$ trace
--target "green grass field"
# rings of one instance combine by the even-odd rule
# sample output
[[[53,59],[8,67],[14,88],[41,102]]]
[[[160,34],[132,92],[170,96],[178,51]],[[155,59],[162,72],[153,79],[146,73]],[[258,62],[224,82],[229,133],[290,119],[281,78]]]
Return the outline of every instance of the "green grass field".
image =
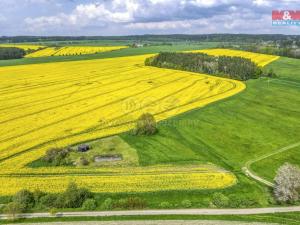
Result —
[[[286,162],[288,162],[292,164],[300,166],[300,147],[297,147],[292,149],[285,151],[287,152],[277,154],[252,164],[251,169],[258,174],[270,181],[272,181],[274,178],[276,174],[277,169]]]

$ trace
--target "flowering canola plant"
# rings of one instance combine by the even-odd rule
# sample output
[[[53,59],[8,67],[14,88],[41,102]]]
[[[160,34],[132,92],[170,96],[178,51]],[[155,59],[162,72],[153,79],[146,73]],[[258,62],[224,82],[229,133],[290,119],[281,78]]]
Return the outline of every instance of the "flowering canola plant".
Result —
[[[279,57],[279,56],[263,54],[250,52],[237,50],[225,49],[203,49],[205,50],[201,50],[191,51],[194,52],[198,52],[205,53],[209,55],[218,56],[233,56],[245,58],[249,59],[254,62],[259,66],[263,67],[268,64],[280,58]]]
[[[51,167],[29,168],[28,164],[44,155],[46,150],[52,147],[63,147],[124,132],[133,128],[136,120],[142,113],[150,112],[159,121],[231,96],[246,89],[243,82],[202,74],[144,66],[144,60],[152,55],[126,57],[80,61],[37,64],[4,67],[0,67],[0,183],[0,195],[11,195],[22,188],[37,189],[52,192],[59,191],[65,188],[69,179],[96,192],[138,192],[142,191],[206,189],[227,187],[235,183],[234,175],[215,167],[198,165],[179,167],[174,166],[164,167],[103,168]]]
[[[100,172],[83,175],[79,174],[66,174],[48,175],[42,174],[38,175],[14,176],[4,177],[6,176],[0,176],[1,187],[0,190],[0,195],[11,195],[22,189],[35,190],[40,190],[52,193],[63,191],[67,186],[70,181],[75,182],[80,186],[88,188],[92,191],[100,193],[103,192],[109,193],[124,192],[145,192],[173,190],[185,190],[208,189],[214,189],[225,188],[234,185],[236,182],[236,178],[233,174],[211,166],[209,165],[204,165],[207,167],[204,171],[203,165],[195,166],[176,167],[176,166],[161,166],[137,168],[126,168],[130,171],[125,170],[121,171],[117,169],[113,169],[109,172]]]
[[[27,58],[38,57],[59,56],[82,55],[88,54],[92,54],[117,50],[128,48],[128,46],[67,46],[63,47],[50,47],[34,52],[30,54],[26,55]]]

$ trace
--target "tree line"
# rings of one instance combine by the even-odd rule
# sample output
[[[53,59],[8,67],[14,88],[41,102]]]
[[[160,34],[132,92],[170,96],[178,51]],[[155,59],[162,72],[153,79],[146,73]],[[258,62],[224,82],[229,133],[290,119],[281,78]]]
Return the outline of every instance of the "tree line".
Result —
[[[145,65],[166,68],[182,70],[200,73],[204,73],[227,78],[244,81],[249,79],[253,79],[258,78],[262,76],[267,76],[271,77],[275,76],[274,71],[269,71],[268,73],[264,73],[261,68],[249,59],[246,59],[241,57],[219,56],[213,56],[202,53],[184,53],[168,52],[164,52],[152,57],[145,60]]]
[[[77,40],[81,41],[92,40],[113,40],[136,41],[155,41],[180,42],[185,41],[197,42],[201,41],[224,42],[240,42],[244,43],[246,42],[269,41],[300,41],[300,35],[267,34],[192,34],[194,35],[186,34],[173,34],[171,35],[140,35],[118,36],[11,36],[13,37],[6,36],[0,37],[0,42],[7,43],[33,42],[56,41],[73,41]]]
[[[15,59],[23,58],[25,56],[26,52],[22,49],[14,47],[0,47],[0,60]]]
[[[257,43],[249,44],[223,44],[219,45],[220,48],[233,49],[237,50],[241,50],[258,53],[274,55],[300,59],[300,41],[296,41],[291,43],[286,41],[282,41],[276,43],[265,45]]]

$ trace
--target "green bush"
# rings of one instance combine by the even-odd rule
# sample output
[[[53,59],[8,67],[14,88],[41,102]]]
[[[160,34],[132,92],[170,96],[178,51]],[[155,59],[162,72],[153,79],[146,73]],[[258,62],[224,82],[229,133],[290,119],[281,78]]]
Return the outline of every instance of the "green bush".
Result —
[[[77,165],[81,166],[85,166],[89,165],[89,161],[84,157],[80,157],[77,161]]]
[[[42,159],[42,161],[43,161],[50,164],[54,166],[57,166],[70,165],[71,161],[70,163],[67,158],[69,155],[70,150],[68,149],[53,148],[48,150],[47,150],[45,155]]]
[[[63,206],[67,208],[78,208],[82,207],[83,202],[87,199],[93,197],[93,194],[88,190],[84,188],[78,188],[78,187],[75,183],[71,182],[68,186],[66,190],[62,195],[61,201],[62,199],[63,203]]]
[[[53,208],[57,207],[57,202],[58,204],[57,198],[58,200],[58,195],[56,194],[47,194],[43,196],[39,199],[39,204],[48,208]]]
[[[13,198],[13,202],[19,205],[22,212],[25,212],[32,208],[34,206],[35,202],[33,193],[25,189],[18,192],[17,192]]]
[[[220,208],[228,207],[229,203],[229,198],[223,194],[221,193],[214,193],[212,199],[212,203],[216,206]]]
[[[181,206],[185,208],[189,208],[192,207],[192,202],[189,200],[184,200],[181,202]]]
[[[34,200],[35,204],[38,204],[39,203],[41,198],[47,194],[39,190],[35,190],[33,193]]]
[[[113,207],[113,200],[110,198],[106,198],[108,199],[105,199],[101,206],[101,209],[107,210],[111,210]]]
[[[82,207],[82,209],[87,210],[95,210],[97,206],[96,203],[97,202],[93,199],[87,199],[83,202]]]
[[[134,134],[137,135],[152,135],[156,133],[157,131],[156,121],[153,115],[149,113],[144,113],[146,114],[142,114],[138,119],[136,123],[136,127],[134,131]]]
[[[166,201],[165,202],[161,202],[159,205],[160,208],[169,209],[167,208],[171,208],[174,206],[172,204]]]
[[[242,196],[230,195],[229,197],[230,201],[229,202],[229,206],[232,208],[244,208],[256,206],[259,207],[260,205],[256,200],[250,197],[246,196]]]

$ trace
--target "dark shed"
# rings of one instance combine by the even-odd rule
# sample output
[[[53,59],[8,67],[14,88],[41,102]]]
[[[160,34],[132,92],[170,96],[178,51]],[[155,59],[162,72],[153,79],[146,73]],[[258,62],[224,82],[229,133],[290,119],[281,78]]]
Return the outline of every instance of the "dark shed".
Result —
[[[90,146],[87,144],[82,144],[78,146],[78,151],[81,152],[88,152],[86,151],[90,150]]]

